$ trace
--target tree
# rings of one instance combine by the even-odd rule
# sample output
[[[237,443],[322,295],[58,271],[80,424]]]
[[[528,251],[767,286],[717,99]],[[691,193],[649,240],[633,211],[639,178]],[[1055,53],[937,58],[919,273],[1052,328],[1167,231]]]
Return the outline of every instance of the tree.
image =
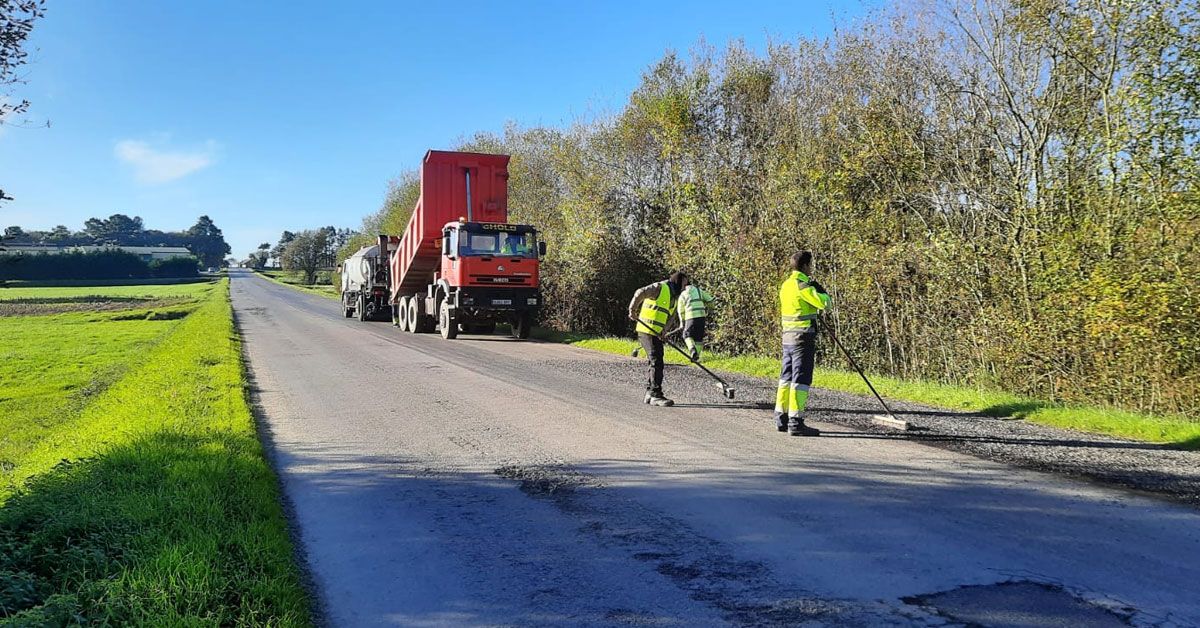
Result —
[[[283,269],[304,272],[304,280],[306,284],[314,284],[316,279],[316,273],[330,260],[328,247],[330,231],[325,228],[315,230],[306,230],[294,235],[284,247],[281,258]]]
[[[26,235],[25,231],[20,226],[10,226],[5,228],[4,235],[4,239],[17,239],[25,237]]]
[[[339,262],[347,258],[362,247],[371,245],[379,234],[385,234],[399,236],[403,233],[420,194],[420,182],[419,173],[415,170],[405,172],[389,182],[382,205],[378,210],[364,218],[362,225],[358,231],[345,230],[345,241],[338,247],[337,258]]]
[[[54,242],[64,241],[72,237],[72,232],[64,225],[56,225],[51,231],[47,233],[47,239]]]
[[[5,124],[7,118],[27,112],[30,105],[29,101],[24,99],[14,101],[10,99],[16,85],[24,82],[23,78],[18,72],[20,67],[28,62],[28,52],[24,47],[36,21],[44,16],[44,0],[0,0],[0,125]],[[12,199],[0,188],[0,202]]]
[[[245,262],[245,266],[256,270],[260,270],[266,267],[269,257],[269,251],[271,248],[271,243],[262,243],[258,246],[256,251],[249,254]]]
[[[250,253],[244,261],[243,266],[256,270],[261,270],[266,267],[268,256],[267,251],[261,248],[260,249]]]
[[[282,262],[283,252],[288,243],[289,243],[294,239],[296,234],[286,230],[282,232],[279,242],[270,250],[270,257],[276,261],[276,265],[282,266]]]
[[[132,217],[122,214],[113,214],[108,219],[91,218],[84,222],[84,232],[97,244],[126,245],[137,245],[144,231],[143,220],[139,217]]]
[[[222,232],[207,215],[202,215],[193,226],[185,232],[188,244],[185,246],[207,267],[219,267],[225,256],[230,253],[231,249],[224,239]]]

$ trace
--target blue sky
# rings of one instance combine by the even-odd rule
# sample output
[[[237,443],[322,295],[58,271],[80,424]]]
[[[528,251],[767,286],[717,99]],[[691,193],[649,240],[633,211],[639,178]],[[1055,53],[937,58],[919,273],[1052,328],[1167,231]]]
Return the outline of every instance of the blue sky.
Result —
[[[764,50],[767,41],[826,34],[877,4],[871,0],[640,3],[596,2],[356,2],[112,1],[50,0],[47,17],[35,26],[33,63],[26,68],[28,83],[15,93],[34,102],[29,118],[50,128],[0,126],[0,187],[17,200],[0,205],[0,224],[45,230],[59,223],[78,230],[87,217],[123,213],[142,216],[148,228],[184,229],[201,214],[211,215],[240,259],[262,241],[274,242],[281,231],[332,225],[354,227],[381,202],[388,178],[416,166],[427,148],[446,148],[478,131],[500,131],[508,120],[523,125],[564,125],[580,117],[619,110],[647,67],[669,50],[687,52],[701,37],[716,46],[740,37],[753,49]]]

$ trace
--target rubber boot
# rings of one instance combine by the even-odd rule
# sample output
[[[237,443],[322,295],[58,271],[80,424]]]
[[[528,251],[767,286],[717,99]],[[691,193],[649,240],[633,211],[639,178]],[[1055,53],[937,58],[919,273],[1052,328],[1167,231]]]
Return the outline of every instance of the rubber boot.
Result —
[[[644,403],[654,406],[661,407],[669,407],[674,405],[674,403],[671,399],[667,398],[659,391],[647,391],[644,399]]]
[[[803,420],[794,418],[789,420],[789,433],[793,436],[820,436],[820,431],[815,428],[806,426]]]

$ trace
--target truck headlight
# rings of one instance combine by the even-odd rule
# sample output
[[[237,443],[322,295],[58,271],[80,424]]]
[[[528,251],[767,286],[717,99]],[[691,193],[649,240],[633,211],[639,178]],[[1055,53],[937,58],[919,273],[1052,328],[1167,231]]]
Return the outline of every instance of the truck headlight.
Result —
[[[536,298],[528,298],[527,301],[527,305],[537,305],[538,301],[539,300],[535,297]]]
[[[466,297],[462,299],[462,303],[465,305],[469,305],[473,304],[474,300],[474,299],[470,297]]]

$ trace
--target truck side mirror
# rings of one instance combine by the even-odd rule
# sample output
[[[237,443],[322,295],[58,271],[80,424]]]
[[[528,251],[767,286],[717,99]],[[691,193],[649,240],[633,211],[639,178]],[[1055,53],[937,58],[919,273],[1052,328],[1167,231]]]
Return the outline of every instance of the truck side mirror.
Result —
[[[441,241],[441,252],[443,256],[452,258],[453,256],[452,252],[450,249],[450,238],[448,232],[444,232]]]
[[[538,241],[538,253],[539,257],[543,257],[546,255],[547,247],[546,243],[543,241]]]

